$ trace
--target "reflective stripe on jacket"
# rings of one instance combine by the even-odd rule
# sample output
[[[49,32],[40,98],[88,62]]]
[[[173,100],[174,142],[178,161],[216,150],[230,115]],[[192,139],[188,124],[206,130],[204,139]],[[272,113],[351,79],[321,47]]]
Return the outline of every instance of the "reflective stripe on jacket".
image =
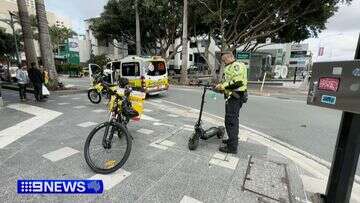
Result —
[[[247,90],[247,69],[245,65],[243,63],[235,61],[235,62],[232,63],[226,66],[224,72],[224,81],[222,84],[222,86],[226,89],[230,86],[231,86],[239,82],[243,83],[242,84],[242,86],[238,88],[237,88],[233,90],[239,91],[243,91]]]

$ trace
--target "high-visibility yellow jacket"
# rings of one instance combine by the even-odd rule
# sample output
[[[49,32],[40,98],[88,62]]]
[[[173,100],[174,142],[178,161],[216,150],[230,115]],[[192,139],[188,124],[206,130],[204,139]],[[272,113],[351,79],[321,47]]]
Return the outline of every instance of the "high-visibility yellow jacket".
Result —
[[[224,81],[222,82],[222,86],[225,90],[236,91],[246,91],[247,89],[247,69],[245,65],[245,64],[236,61],[226,66],[224,72]]]

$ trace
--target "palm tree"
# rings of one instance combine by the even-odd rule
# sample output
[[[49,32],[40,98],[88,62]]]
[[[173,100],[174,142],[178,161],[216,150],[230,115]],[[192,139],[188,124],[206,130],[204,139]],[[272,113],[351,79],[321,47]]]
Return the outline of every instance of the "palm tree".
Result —
[[[54,61],[54,57],[53,53],[50,39],[48,23],[47,19],[45,6],[44,4],[44,0],[35,0],[36,12],[37,19],[39,32],[40,47],[42,60],[44,66],[47,70],[49,74],[49,78],[54,82],[57,83],[58,79],[57,71],[56,70]],[[53,84],[56,85],[58,84]]]
[[[188,80],[187,72],[188,58],[188,1],[186,0],[184,0],[183,15],[183,27],[182,46],[182,61],[181,70],[180,83],[183,84],[187,84]]]
[[[138,0],[135,0],[135,10],[136,26],[136,53],[139,57],[141,54],[141,43],[140,26],[139,12],[138,5]]]
[[[30,67],[32,62],[36,63],[37,68],[38,66],[37,57],[34,44],[33,37],[33,32],[31,26],[30,19],[28,11],[25,0],[17,0],[19,14],[20,22],[22,29],[24,41],[24,47],[27,64],[28,67]]]

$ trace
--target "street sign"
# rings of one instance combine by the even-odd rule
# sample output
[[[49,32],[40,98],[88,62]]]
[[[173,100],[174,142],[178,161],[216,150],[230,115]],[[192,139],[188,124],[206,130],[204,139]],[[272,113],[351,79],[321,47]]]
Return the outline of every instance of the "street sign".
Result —
[[[314,63],[313,67],[312,78],[310,85],[308,99],[308,104],[324,107],[356,113],[360,113],[360,60],[355,60],[351,61],[325,62]]]
[[[250,59],[250,53],[246,52],[237,52],[236,57],[237,60],[246,59]]]

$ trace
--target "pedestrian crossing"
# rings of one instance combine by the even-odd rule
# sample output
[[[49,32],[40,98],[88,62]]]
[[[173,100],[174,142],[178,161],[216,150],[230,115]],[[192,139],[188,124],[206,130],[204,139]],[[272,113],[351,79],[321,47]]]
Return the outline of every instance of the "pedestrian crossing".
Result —
[[[159,128],[164,129],[168,132],[178,129],[189,132],[189,131],[193,131],[193,126],[188,124],[182,124],[189,119],[183,116],[185,115],[174,114],[174,107],[171,107],[171,112],[162,112],[159,115],[159,109],[153,108],[145,108],[145,115],[141,115],[142,123],[132,125],[129,130],[132,131],[135,136],[135,144],[137,139],[141,139],[141,135],[151,136],[156,140],[148,143],[148,147],[161,151],[171,150],[169,149],[179,148],[178,143],[173,140],[161,138],[166,135],[160,133]],[[91,114],[105,114],[107,110],[99,107],[99,105],[87,105],[82,102],[82,98],[78,96],[72,97],[68,95],[59,96],[63,101],[54,104],[58,106],[64,106],[68,108],[82,110],[89,112],[87,116],[81,117],[81,122],[72,124],[75,126],[88,132],[101,122],[100,120],[95,120]],[[103,180],[105,190],[110,191],[118,185],[120,185],[133,175],[134,171],[132,170],[127,170],[122,168],[113,173],[108,175],[96,174],[87,177],[87,179],[95,180]],[[63,145],[56,150],[48,151],[40,156],[43,158],[53,163],[60,163],[71,159],[71,157],[80,157],[82,147],[76,147]],[[209,161],[209,165],[215,165],[220,167],[234,170],[239,160],[237,158],[229,156],[224,157],[218,154],[214,154]],[[198,203],[202,201],[187,195],[182,195],[180,202],[185,203]],[[163,122],[156,116],[160,115],[170,119],[164,122]],[[182,122],[176,123],[170,123],[171,118],[174,119],[182,119]],[[80,159],[79,162],[71,162],[74,164],[78,164],[85,161]],[[184,152],[187,152],[187,147],[181,146]],[[62,114],[60,113],[52,116],[55,118]],[[162,103],[161,110],[166,109]],[[0,149],[1,147],[1,133],[0,131]],[[161,102],[152,101],[159,105]],[[69,116],[69,112],[65,112],[66,116]],[[27,134],[29,132],[24,132],[23,136]],[[184,142],[187,142],[187,138],[184,138]],[[133,153],[136,153],[136,149],[133,149]],[[70,113],[74,113],[72,110]]]

